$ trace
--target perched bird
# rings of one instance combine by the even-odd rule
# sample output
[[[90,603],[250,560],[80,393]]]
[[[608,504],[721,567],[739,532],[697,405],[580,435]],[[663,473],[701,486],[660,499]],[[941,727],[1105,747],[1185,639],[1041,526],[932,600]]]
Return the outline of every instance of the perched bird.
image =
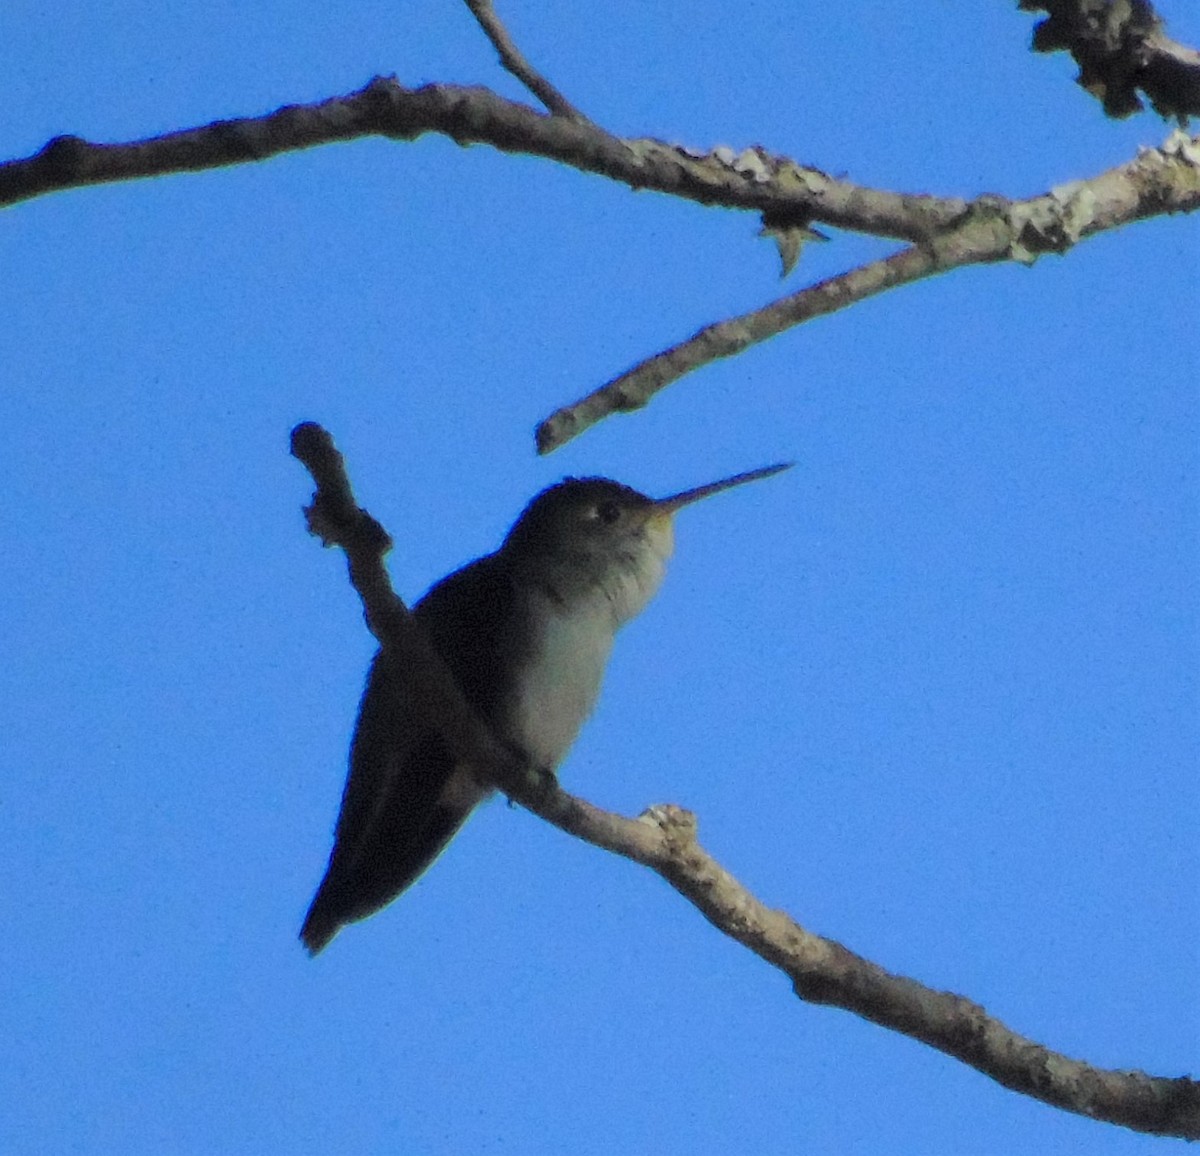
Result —
[[[681,507],[720,491],[789,468],[775,464],[657,500],[604,478],[568,479],[541,492],[526,507],[499,548],[437,582],[414,608],[414,616],[453,674],[464,695],[496,735],[535,766],[552,770],[562,761],[596,702],[616,631],[645,608],[662,581],[673,544],[672,517]],[[370,668],[350,752],[350,767],[328,867],[299,934],[310,955],[321,951],[344,924],[367,917],[396,898],[432,864],[476,806],[493,791],[456,760],[442,736],[407,708],[392,656],[380,650]]]

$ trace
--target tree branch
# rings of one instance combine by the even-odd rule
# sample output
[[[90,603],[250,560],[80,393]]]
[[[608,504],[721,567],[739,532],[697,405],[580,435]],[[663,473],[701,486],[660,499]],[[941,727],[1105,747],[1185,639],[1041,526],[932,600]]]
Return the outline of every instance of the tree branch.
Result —
[[[662,389],[709,362],[739,353],[790,328],[845,307],[889,289],[972,264],[1012,260],[1030,263],[1043,252],[1064,253],[1081,239],[1152,215],[1200,210],[1200,139],[1177,132],[1158,150],[1143,150],[1135,160],[1086,181],[1076,182],[1021,202],[990,195],[977,199],[951,228],[924,242],[803,289],[759,309],[706,326],[686,340],[648,358],[577,401],[552,413],[536,429],[538,453],[550,453],[607,416],[642,408]]]
[[[583,122],[588,120],[545,77],[532,67],[514,43],[505,27],[495,12],[491,0],[465,0],[466,4],[497,51],[503,66],[532,92],[552,114]]]
[[[964,200],[870,190],[753,147],[738,154],[724,146],[705,153],[647,138],[618,138],[590,122],[546,115],[482,88],[434,85],[409,90],[390,78],[376,77],[358,92],[308,105],[290,105],[263,116],[221,121],[142,140],[116,144],[95,144],[74,136],[57,136],[33,156],[0,164],[0,207],[59,190],[265,160],[276,155],[338,141],[377,136],[409,141],[429,132],[444,134],[463,146],[484,142],[502,151],[540,156],[641,189],[651,189],[704,204],[768,213],[776,220],[819,221],[842,228],[912,241],[921,240],[952,225],[967,210]]]
[[[1189,115],[1200,115],[1200,52],[1167,37],[1163,23],[1148,0],[1019,0],[1021,10],[1046,12],[1048,17],[1035,27],[1032,47],[1039,52],[1069,51],[1079,66],[1078,84],[1101,101],[1108,116],[1121,119],[1143,108],[1137,89],[1145,93],[1159,115],[1185,120]]]
[[[535,435],[538,452],[547,455],[611,414],[639,410],[664,388],[689,373],[716,360],[734,355],[791,327],[889,289],[941,272],[932,248],[912,246],[890,257],[849,271],[788,296],[752,312],[710,324],[682,342],[648,358],[577,401],[554,412],[538,426]]]
[[[841,1007],[955,1057],[1007,1087],[1069,1111],[1154,1134],[1200,1139],[1200,1082],[1095,1068],[1051,1051],[1015,1033],[968,1000],[889,973],[838,944],[807,931],[784,913],[764,906],[697,843],[695,817],[676,806],[656,806],[634,820],[606,812],[561,790],[553,774],[523,766],[493,735],[465,701],[448,670],[390,587],[382,559],[391,541],[377,522],[355,504],[342,459],[327,432],[315,423],[303,423],[292,431],[292,453],[308,467],[318,488],[307,513],[310,530],[347,553],[352,581],[363,601],[367,622],[381,645],[403,656],[392,669],[407,671],[420,710],[428,712],[458,753],[525,807],[566,832],[651,868],[687,899],[715,926],[788,975],[800,999]]]
[[[647,138],[621,139],[587,121],[544,115],[484,89],[434,85],[408,90],[392,79],[377,78],[357,93],[306,106],[289,106],[263,117],[226,121],[126,144],[96,145],[74,137],[57,137],[31,158],[0,164],[0,206],[60,189],[241,163],[323,143],[371,135],[411,141],[427,132],[441,132],[461,144],[488,143],[501,150],[539,155],[640,188],[651,188],[701,203],[756,210],[775,223],[818,221],[856,231],[911,240],[913,247],[807,288],[753,312],[706,327],[687,340],[648,359],[546,419],[536,432],[539,452],[550,452],[607,415],[642,407],[663,387],[710,361],[735,354],[786,329],[895,286],[970,264],[1011,259],[1030,261],[1042,252],[1063,252],[1083,237],[1158,213],[1193,211],[1200,205],[1200,140],[1176,132],[1161,150],[1148,150],[1126,166],[1022,202],[991,195],[974,200],[905,195],[855,186],[756,147],[737,153],[723,146],[703,154]]]

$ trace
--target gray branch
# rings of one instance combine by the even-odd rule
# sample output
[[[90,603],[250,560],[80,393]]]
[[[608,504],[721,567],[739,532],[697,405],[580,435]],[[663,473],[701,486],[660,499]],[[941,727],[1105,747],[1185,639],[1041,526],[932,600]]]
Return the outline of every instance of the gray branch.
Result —
[[[651,189],[701,203],[771,214],[773,220],[817,221],[847,229],[914,242],[951,226],[967,209],[964,200],[870,190],[756,148],[737,153],[724,147],[705,153],[647,138],[620,138],[589,122],[548,115],[479,87],[430,85],[410,90],[391,78],[376,77],[358,92],[307,105],[290,105],[263,116],[226,120],[141,140],[111,144],[92,143],[75,136],[58,136],[32,157],[0,163],[0,207],[71,188],[263,161],[281,154],[335,142],[377,136],[410,142],[429,132],[447,136],[461,145],[486,144],[505,152],[540,156],[626,184],[633,189]]]
[[[545,420],[536,432],[539,451],[548,453],[608,415],[642,407],[663,387],[714,359],[734,355],[793,326],[896,286],[966,265],[1010,259],[1031,260],[1042,252],[1063,252],[1081,238],[1152,215],[1195,210],[1200,202],[1200,140],[1176,134],[1162,150],[1150,150],[1120,169],[1021,202],[988,195],[974,201],[897,193],[854,185],[756,146],[737,152],[724,146],[705,153],[647,138],[619,138],[587,120],[544,114],[480,88],[434,85],[409,90],[389,78],[376,78],[359,92],[310,105],[288,106],[263,116],[219,122],[139,141],[104,146],[70,136],[55,138],[33,157],[0,164],[0,206],[62,189],[244,163],[334,141],[379,135],[406,141],[434,131],[465,145],[483,142],[503,151],[538,155],[642,189],[648,188],[697,202],[759,212],[776,227],[814,222],[912,242],[911,248],[800,291],[753,312],[719,322],[643,362]]]

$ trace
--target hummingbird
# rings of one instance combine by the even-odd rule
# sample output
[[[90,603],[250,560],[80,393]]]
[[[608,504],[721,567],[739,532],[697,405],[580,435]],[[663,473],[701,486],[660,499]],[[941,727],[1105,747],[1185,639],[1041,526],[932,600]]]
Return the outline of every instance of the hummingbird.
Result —
[[[542,491],[526,506],[497,550],[472,562],[434,584],[413,609],[414,617],[453,675],[466,699],[501,740],[530,764],[553,772],[565,757],[596,702],[617,630],[643,610],[661,585],[673,546],[673,516],[681,508],[713,494],[788,469],[790,462],[753,470],[656,500],[606,477],[569,478]],[[308,911],[299,937],[311,956],[321,951],[345,924],[365,918],[395,900],[433,863],[470,815],[495,790],[455,758],[444,738],[407,707],[393,656],[380,649],[370,667],[351,745],[348,775],[327,870]]]

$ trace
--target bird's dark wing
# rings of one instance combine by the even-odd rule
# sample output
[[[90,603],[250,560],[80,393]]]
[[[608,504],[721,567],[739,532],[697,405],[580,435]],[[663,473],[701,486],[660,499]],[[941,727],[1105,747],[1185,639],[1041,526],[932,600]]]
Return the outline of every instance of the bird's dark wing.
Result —
[[[312,955],[321,950],[344,924],[368,916],[395,898],[433,861],[470,813],[471,806],[444,805],[438,801],[455,769],[451,755],[437,732],[416,727],[382,652],[374,659],[365,689],[351,749],[350,764],[329,865],[301,929],[301,938]]]
[[[458,768],[441,735],[418,720],[405,698],[402,681],[390,655],[380,651],[372,663],[359,711],[333,849],[328,868],[301,929],[301,938],[312,955],[321,950],[344,924],[366,917],[396,898],[435,860],[482,796],[463,769]],[[458,681],[466,697],[490,722],[494,717],[501,674],[500,657],[516,614],[516,592],[503,559],[491,554],[439,582],[414,609],[416,617]]]

